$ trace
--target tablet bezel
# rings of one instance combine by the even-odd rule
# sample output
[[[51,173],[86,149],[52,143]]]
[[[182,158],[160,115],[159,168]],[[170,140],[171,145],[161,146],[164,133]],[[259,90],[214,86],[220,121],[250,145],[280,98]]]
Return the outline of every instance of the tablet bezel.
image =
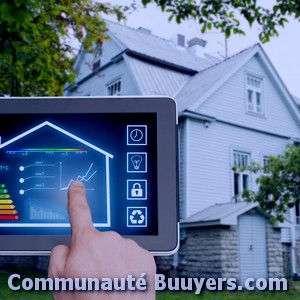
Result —
[[[178,204],[178,177],[177,128],[178,124],[177,117],[177,110],[175,101],[168,97],[145,97],[133,96],[123,97],[119,96],[115,97],[92,97],[43,97],[21,98],[0,98],[0,114],[16,114],[20,113],[24,114],[61,113],[65,114],[74,113],[156,113],[157,117],[157,172],[158,204],[158,235],[146,235],[124,236],[124,237],[133,239],[140,245],[156,255],[170,255],[176,252],[179,246],[179,227]],[[71,237],[64,235],[0,235],[0,255],[44,255],[50,254],[51,250],[55,245],[62,244],[68,244]]]

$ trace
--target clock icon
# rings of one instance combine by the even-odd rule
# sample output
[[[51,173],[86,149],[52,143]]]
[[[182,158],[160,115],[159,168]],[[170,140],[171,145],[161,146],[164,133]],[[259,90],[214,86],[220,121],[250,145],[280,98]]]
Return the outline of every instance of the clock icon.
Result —
[[[137,142],[141,141],[142,140],[144,136],[143,132],[139,129],[136,128],[134,129],[130,132],[130,137],[132,141]]]
[[[138,146],[143,145],[147,145],[147,125],[127,125],[127,145]]]

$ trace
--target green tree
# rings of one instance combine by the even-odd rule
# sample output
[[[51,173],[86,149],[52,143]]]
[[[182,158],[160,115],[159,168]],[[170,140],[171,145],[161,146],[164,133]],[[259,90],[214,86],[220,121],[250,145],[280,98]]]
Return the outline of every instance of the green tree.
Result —
[[[113,5],[98,0],[0,0],[0,95],[23,96],[37,95],[49,96],[62,94],[65,83],[75,81],[75,72],[73,65],[75,53],[69,38],[73,35],[86,52],[97,51],[105,38],[106,27],[102,16],[112,14],[117,15],[119,20],[124,19],[127,9],[134,9],[136,4],[134,0],[130,6]],[[283,27],[287,21],[286,17],[290,16],[300,20],[300,5],[299,0],[277,0],[273,6],[268,3],[271,8],[266,8],[257,4],[257,0],[140,0],[146,6],[150,3],[155,3],[164,11],[169,13],[169,19],[179,23],[183,20],[192,18],[198,21],[202,26],[202,32],[215,28],[221,31],[228,37],[232,34],[244,34],[239,20],[243,18],[251,25],[256,22],[261,26],[260,38],[262,42],[267,42],[272,37],[278,35],[278,27]]]
[[[244,191],[243,196],[247,202],[258,202],[261,208],[272,216],[273,220],[284,221],[286,212],[291,208],[300,203],[300,148],[289,144],[283,154],[276,156],[270,156],[266,165],[262,166],[255,163],[248,167],[249,170],[254,173],[261,174],[256,180],[258,187],[258,191],[254,192],[248,190]]]
[[[47,96],[62,95],[64,84],[73,81],[75,77],[73,66],[75,52],[70,41],[72,37],[77,40],[78,44],[82,44],[86,51],[94,51],[96,43],[101,45],[105,37],[106,27],[102,15],[116,14],[119,20],[123,18],[126,8],[119,6],[113,6],[108,3],[104,3],[88,0],[0,0],[0,7],[0,95],[22,96],[39,95]]]
[[[268,1],[246,0],[204,0],[200,1],[196,0],[141,0],[146,7],[149,3],[156,3],[162,10],[170,14],[169,19],[175,19],[177,23],[190,18],[197,20],[202,26],[201,32],[215,28],[225,33],[227,38],[232,34],[245,34],[241,27],[239,19],[243,18],[252,26],[255,22],[259,24],[260,28],[259,38],[264,43],[269,41],[271,37],[278,36],[278,27],[283,27],[288,20],[285,18],[288,16],[292,17],[299,21],[300,19],[300,4],[299,0],[284,0]]]

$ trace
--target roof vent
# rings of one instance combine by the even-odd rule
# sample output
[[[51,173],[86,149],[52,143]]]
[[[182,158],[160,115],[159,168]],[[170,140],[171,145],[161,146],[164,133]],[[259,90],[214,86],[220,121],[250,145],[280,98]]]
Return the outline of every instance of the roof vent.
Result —
[[[200,38],[196,37],[195,37],[193,38],[187,42],[189,50],[194,54],[200,57],[204,57],[204,50],[207,43],[208,42]]]
[[[151,34],[151,30],[143,27],[138,27],[137,31],[138,29],[138,31],[143,33],[146,34],[150,35]]]
[[[185,36],[181,34],[177,34],[177,45],[183,47],[185,47]]]
[[[172,35],[170,39],[171,43],[180,49],[185,48],[185,36],[181,34],[177,33],[177,34]]]

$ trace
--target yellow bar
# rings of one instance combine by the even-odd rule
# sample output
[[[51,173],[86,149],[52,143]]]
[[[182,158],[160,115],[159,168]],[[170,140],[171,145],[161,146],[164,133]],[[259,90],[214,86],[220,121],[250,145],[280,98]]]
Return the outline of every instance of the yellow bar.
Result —
[[[13,205],[1,205],[0,203],[0,209],[13,209],[16,207]]]
[[[17,211],[15,210],[0,210],[0,214],[5,214],[6,215],[10,214],[9,215],[13,214],[17,214]]]
[[[13,202],[13,200],[1,200],[0,198],[0,204],[12,204]]]

